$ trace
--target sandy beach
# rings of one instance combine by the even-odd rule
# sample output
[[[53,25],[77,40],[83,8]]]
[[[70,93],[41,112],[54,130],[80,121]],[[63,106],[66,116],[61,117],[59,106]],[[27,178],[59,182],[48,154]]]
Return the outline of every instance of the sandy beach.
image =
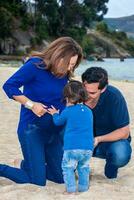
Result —
[[[118,178],[115,180],[109,180],[104,177],[103,170],[105,161],[100,159],[92,158],[91,163],[91,168],[92,172],[90,184],[90,188],[88,192],[77,195],[69,195],[71,196],[62,195],[65,189],[63,184],[56,184],[48,181],[46,187],[41,187],[30,184],[17,184],[7,179],[0,177],[0,200],[64,200],[72,199],[83,200],[119,200],[132,200],[134,197],[134,165],[133,154],[132,159],[126,167],[120,169]],[[15,72],[16,68],[8,68],[0,67],[0,163],[12,165],[15,158],[22,158],[20,147],[18,142],[16,130],[19,117],[19,111],[20,105],[14,101],[8,99],[6,95],[3,91],[1,87],[6,80]],[[131,122],[131,134],[134,139],[134,83],[125,82],[121,81],[110,81],[110,83],[119,88],[123,93],[126,99],[128,106],[130,114]],[[134,141],[132,141],[132,146],[134,146]]]

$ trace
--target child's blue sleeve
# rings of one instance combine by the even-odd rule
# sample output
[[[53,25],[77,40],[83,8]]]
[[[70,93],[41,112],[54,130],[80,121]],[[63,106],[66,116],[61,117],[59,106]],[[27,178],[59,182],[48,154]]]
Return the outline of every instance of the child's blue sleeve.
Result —
[[[29,61],[28,61],[14,74],[4,83],[3,88],[3,89],[9,98],[13,99],[14,94],[16,96],[23,95],[23,94],[19,88],[22,86],[23,86],[29,82],[33,80],[36,73],[36,67],[33,62],[30,61],[33,59],[29,59]]]
[[[67,119],[66,114],[66,110],[67,109],[63,110],[60,114],[56,113],[53,115],[53,120],[55,124],[55,125],[59,126],[57,125],[64,125],[65,124]]]

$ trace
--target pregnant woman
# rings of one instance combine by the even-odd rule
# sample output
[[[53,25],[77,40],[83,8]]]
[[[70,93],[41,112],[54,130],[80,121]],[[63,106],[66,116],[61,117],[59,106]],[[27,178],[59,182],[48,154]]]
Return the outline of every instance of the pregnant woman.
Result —
[[[48,47],[48,48],[41,52],[35,52],[25,64],[5,82],[3,88],[9,98],[13,99],[21,104],[20,118],[18,128],[18,136],[24,159],[21,161],[20,168],[12,167],[4,164],[0,164],[0,176],[5,177],[17,183],[30,183],[43,186],[46,184],[46,179],[59,183],[63,183],[63,180],[61,167],[61,163],[63,152],[62,147],[62,143],[60,139],[60,132],[62,131],[62,127],[58,127],[54,125],[51,114],[47,113],[47,109],[54,105],[56,109],[63,110],[65,105],[64,104],[62,96],[62,92],[64,87],[76,68],[79,64],[82,58],[82,50],[76,41],[69,37],[61,37],[52,42]],[[19,89],[23,86],[23,91]]]

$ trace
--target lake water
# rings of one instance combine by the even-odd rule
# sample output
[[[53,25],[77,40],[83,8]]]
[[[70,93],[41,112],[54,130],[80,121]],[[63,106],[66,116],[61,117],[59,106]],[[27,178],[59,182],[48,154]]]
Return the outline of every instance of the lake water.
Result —
[[[92,61],[85,61],[77,68],[75,73],[76,75],[80,75],[88,68],[93,66],[102,67],[108,71],[109,77],[110,79],[121,80],[125,80],[134,81],[134,58],[132,59],[125,59],[124,62],[121,62],[120,59],[104,59],[104,62]]]
[[[104,62],[92,61],[83,61],[81,65],[76,69],[75,74],[76,75],[80,75],[88,68],[94,66],[102,67],[108,71],[109,77],[111,79],[119,80],[123,80],[134,81],[134,58],[132,59],[125,59],[124,62],[121,62],[120,59],[104,59]],[[2,62],[1,60],[0,65],[0,67],[18,67],[22,65],[22,63],[21,62],[13,61],[6,61]]]

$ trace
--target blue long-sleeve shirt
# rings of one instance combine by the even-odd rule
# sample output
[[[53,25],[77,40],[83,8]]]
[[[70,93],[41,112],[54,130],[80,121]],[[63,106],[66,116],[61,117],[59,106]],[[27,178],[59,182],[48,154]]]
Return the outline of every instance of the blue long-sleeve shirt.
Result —
[[[25,95],[27,97],[31,100],[37,102],[43,103],[45,105],[49,107],[53,104],[58,110],[63,110],[65,106],[62,101],[62,91],[68,80],[67,76],[63,77],[64,78],[59,78],[54,75],[49,71],[45,69],[45,63],[44,65],[42,58],[32,57],[14,74],[7,80],[3,86],[3,88],[9,98],[13,99],[13,96]],[[18,131],[23,129],[29,124],[27,123],[32,123],[34,119],[38,118],[37,117],[32,111],[26,108],[22,105],[21,107],[20,118],[18,129]],[[19,89],[23,86],[23,90]]]
[[[60,114],[56,113],[53,116],[54,123],[57,125],[65,125],[64,140],[64,150],[80,149],[89,150],[93,150],[93,120],[92,111],[86,106],[82,104],[75,104],[77,105],[72,105],[65,108]]]

